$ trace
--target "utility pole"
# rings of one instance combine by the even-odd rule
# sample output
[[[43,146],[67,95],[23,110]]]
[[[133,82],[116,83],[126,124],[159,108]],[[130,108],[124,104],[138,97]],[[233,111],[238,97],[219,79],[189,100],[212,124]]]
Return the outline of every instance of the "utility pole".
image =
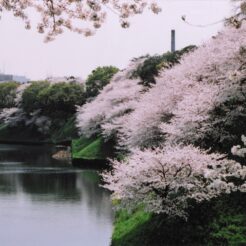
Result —
[[[174,39],[176,39],[175,35],[176,37],[175,32],[175,30],[171,30],[171,52],[175,52],[176,48],[176,40]]]

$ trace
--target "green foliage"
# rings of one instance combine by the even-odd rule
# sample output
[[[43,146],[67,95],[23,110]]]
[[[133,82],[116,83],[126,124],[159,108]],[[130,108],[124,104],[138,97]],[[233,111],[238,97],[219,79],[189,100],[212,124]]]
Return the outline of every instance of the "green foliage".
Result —
[[[215,199],[215,201],[212,201],[212,211],[207,215],[211,214],[213,215],[208,222],[209,235],[208,240],[210,246],[217,245],[230,245],[237,246],[246,245],[246,208],[245,210],[246,204],[246,193],[241,193],[237,192],[239,193],[234,193],[230,195],[225,196],[220,199]]]
[[[38,97],[39,95],[44,89],[49,87],[50,85],[50,83],[46,81],[38,81],[36,82],[32,82],[32,84],[24,90],[22,97],[22,105],[23,109],[27,112],[31,112],[41,108],[40,102],[38,101]]]
[[[246,245],[246,193],[232,193],[232,194],[213,199],[211,201],[193,205],[189,212],[189,216],[187,221],[177,218],[170,219],[163,215],[153,215],[147,214],[142,210],[135,210],[132,214],[128,214],[125,210],[119,211],[116,215],[115,227],[112,239],[112,246],[149,246],[172,245],[202,246],[205,245],[211,246],[218,245],[230,245],[237,246]]]
[[[58,84],[51,85],[40,92],[38,96],[38,100],[40,103],[44,111],[51,115],[55,112],[60,111],[66,112],[69,113],[75,113],[76,109],[76,105],[82,105],[85,101],[84,93],[84,89],[83,86],[75,83],[56,83]]]
[[[87,97],[93,97],[97,96],[102,88],[109,83],[114,74],[118,72],[119,70],[118,68],[111,66],[106,66],[102,67],[99,67],[92,71],[93,72],[89,75],[87,80],[86,81],[86,93]]]
[[[189,52],[195,49],[195,46],[190,45],[192,46],[188,46],[181,50],[173,52],[168,52],[162,55],[158,55],[149,57],[144,61],[144,63],[139,66],[136,71],[134,71],[132,76],[135,77],[140,77],[144,86],[149,86],[156,83],[155,78],[155,77],[159,75],[160,70],[163,68],[170,68],[174,65],[178,63],[181,58],[184,54]]]
[[[4,82],[0,83],[0,108],[10,108],[15,106],[16,88],[17,90],[18,84],[19,83],[13,82]]]
[[[246,245],[246,214],[235,214],[237,215],[225,216],[221,215],[220,217],[213,222],[211,226],[212,232],[210,237],[213,243],[213,245]]]
[[[76,109],[76,105],[82,105],[85,101],[84,89],[82,85],[75,83],[61,83],[51,84],[45,81],[39,82],[33,82],[31,86],[30,86],[24,91],[22,103],[23,107],[26,112],[32,112],[40,109],[44,115],[47,115],[53,118],[61,118],[65,114],[71,115],[75,113]]]

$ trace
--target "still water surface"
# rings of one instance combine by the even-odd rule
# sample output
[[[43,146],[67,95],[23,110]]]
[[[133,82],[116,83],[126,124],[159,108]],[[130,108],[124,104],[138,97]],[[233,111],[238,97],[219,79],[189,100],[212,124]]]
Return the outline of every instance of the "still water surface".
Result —
[[[99,187],[99,178],[96,171],[75,169],[67,163],[55,161],[51,157],[53,151],[51,147],[24,146],[10,145],[0,145],[0,246],[109,246],[112,232],[112,226],[113,216],[109,193],[105,190]]]

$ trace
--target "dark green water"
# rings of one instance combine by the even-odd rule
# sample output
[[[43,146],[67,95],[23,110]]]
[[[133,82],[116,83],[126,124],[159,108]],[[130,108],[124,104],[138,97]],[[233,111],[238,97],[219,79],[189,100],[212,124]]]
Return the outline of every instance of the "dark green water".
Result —
[[[62,163],[54,160],[50,157],[54,151],[51,147],[19,146],[15,145],[0,145],[0,246],[109,246],[112,232],[112,226],[113,216],[109,193],[105,190],[99,187],[99,178],[96,171],[75,169],[67,163]]]

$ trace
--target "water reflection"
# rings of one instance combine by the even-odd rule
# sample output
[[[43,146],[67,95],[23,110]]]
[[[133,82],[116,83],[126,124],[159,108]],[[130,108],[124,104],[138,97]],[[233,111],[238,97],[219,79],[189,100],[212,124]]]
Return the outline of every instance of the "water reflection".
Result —
[[[18,146],[0,145],[0,245],[7,246],[39,246],[44,245],[75,246],[79,245],[84,246],[106,246],[110,245],[110,238],[112,231],[112,221],[113,215],[108,192],[99,186],[99,177],[96,171],[82,170],[75,169],[68,163],[56,161],[51,158],[52,154],[56,150],[49,146],[45,147],[31,146]]]

